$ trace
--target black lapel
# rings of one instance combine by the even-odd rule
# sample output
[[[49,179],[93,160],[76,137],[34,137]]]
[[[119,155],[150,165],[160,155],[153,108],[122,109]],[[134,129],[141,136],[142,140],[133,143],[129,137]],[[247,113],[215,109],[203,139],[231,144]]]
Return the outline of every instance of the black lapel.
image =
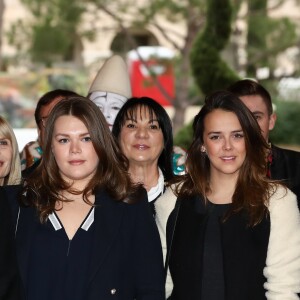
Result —
[[[109,196],[103,191],[96,195],[95,204],[96,204],[95,213],[95,229],[91,254],[89,271],[88,273],[90,274],[89,281],[90,282],[101,267],[101,265],[105,260],[108,253],[114,241],[117,237],[122,222],[125,206],[126,204],[112,200]]]

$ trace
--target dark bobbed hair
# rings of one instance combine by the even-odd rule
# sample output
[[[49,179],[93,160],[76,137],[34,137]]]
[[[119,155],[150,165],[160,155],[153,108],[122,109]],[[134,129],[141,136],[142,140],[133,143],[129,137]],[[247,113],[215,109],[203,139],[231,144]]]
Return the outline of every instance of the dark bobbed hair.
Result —
[[[259,223],[267,213],[267,206],[269,197],[273,191],[271,181],[266,178],[267,165],[266,162],[266,154],[268,150],[268,145],[261,134],[260,128],[252,114],[239,98],[234,94],[228,91],[217,91],[206,97],[204,105],[194,119],[193,126],[193,141],[187,152],[187,159],[186,164],[187,174],[183,176],[183,186],[177,190],[181,197],[200,195],[206,200],[206,195],[210,191],[210,161],[206,154],[201,152],[201,147],[203,144],[203,136],[206,116],[215,110],[221,110],[234,113],[237,117],[244,133],[246,152],[245,160],[241,167],[237,181],[235,191],[232,200],[231,208],[227,215],[227,218],[234,214],[243,210],[247,212],[249,217],[249,225],[253,226]]]
[[[113,127],[112,132],[118,142],[122,128],[127,120],[136,120],[138,110],[147,109],[151,118],[156,118],[161,129],[163,134],[164,142],[164,148],[158,160],[158,167],[162,170],[165,180],[168,181],[173,178],[172,161],[173,145],[173,141],[172,124],[170,118],[167,113],[165,109],[157,102],[153,99],[148,97],[133,97],[128,99],[117,114]]]
[[[267,108],[269,116],[273,115],[273,110],[272,101],[271,97],[268,91],[260,84],[254,80],[248,79],[242,79],[244,80],[239,80],[234,83],[226,89],[237,95],[238,97],[243,96],[261,96]]]
[[[40,112],[42,108],[42,107],[46,106],[50,104],[55,100],[60,97],[60,98],[64,99],[66,98],[80,96],[75,92],[70,90],[60,89],[56,89],[54,90],[48,91],[48,92],[41,96],[42,97],[38,100],[34,115],[35,117],[35,121],[38,128],[40,128],[40,118],[41,120]]]
[[[136,193],[141,190],[139,185],[133,185],[127,172],[128,161],[122,154],[110,131],[106,121],[102,113],[94,103],[85,97],[78,96],[62,100],[52,110],[47,121],[45,132],[45,144],[44,151],[41,163],[28,179],[25,187],[26,193],[26,198],[22,201],[28,205],[32,205],[37,208],[41,221],[44,222],[49,214],[55,210],[55,205],[56,201],[69,201],[61,196],[61,191],[65,190],[76,195],[83,193],[83,200],[87,203],[91,204],[88,200],[88,196],[99,189],[105,189],[115,200],[129,202],[129,203],[139,199],[130,199],[133,194],[139,197]],[[72,189],[71,185],[64,181],[60,174],[59,169],[51,149],[53,132],[56,120],[62,116],[74,116],[84,123],[88,130],[95,150],[99,158],[99,163],[95,174],[83,191]]]

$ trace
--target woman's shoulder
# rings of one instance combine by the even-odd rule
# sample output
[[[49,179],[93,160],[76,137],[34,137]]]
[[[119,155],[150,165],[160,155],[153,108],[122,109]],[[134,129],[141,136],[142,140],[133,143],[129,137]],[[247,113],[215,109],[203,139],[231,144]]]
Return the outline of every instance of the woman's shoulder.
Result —
[[[22,185],[8,185],[0,187],[0,196],[1,202],[5,203],[10,209],[11,214],[13,220],[16,220],[18,215],[20,206],[19,203],[19,198],[21,194],[22,189]]]
[[[163,209],[174,208],[177,199],[176,190],[177,186],[178,185],[174,184],[167,187],[162,195],[156,200],[155,205],[156,209],[159,208]]]
[[[299,280],[300,272],[300,237],[299,233],[300,229],[300,215],[297,203],[296,195],[288,189],[280,185],[274,185],[274,192],[270,198],[269,205],[271,228],[268,247],[268,252],[264,274],[267,279],[264,286],[267,291],[266,296],[270,299],[299,299],[296,295],[300,290]]]
[[[273,219],[292,218],[292,216],[298,217],[299,215],[299,210],[297,202],[297,197],[292,191],[285,187],[279,184],[274,184],[273,187],[273,193],[270,198],[269,200],[268,207],[269,213],[270,211],[271,220]]]
[[[19,184],[20,185],[8,185],[0,187],[0,189],[1,199],[2,197],[6,199],[7,199],[7,201],[14,203],[12,204],[18,203],[18,200],[21,194],[22,188],[23,190],[23,185]]]
[[[297,197],[291,190],[284,186],[280,184],[272,184],[272,193],[269,200],[269,210],[275,209],[273,208],[280,205],[282,205],[284,202],[285,204],[283,205],[287,205],[286,203],[290,203],[291,205],[296,204],[297,206]]]
[[[177,185],[172,185],[167,187],[164,193],[157,199],[155,203],[156,219],[157,224],[162,223],[162,227],[163,225],[164,229],[169,216],[174,209],[176,204],[177,199],[176,190]]]
[[[138,185],[135,189],[133,189],[129,195],[123,199],[121,199],[117,200],[109,191],[103,188],[97,190],[95,194],[96,194],[96,205],[98,204],[107,206],[120,206],[133,210],[137,209],[141,206],[148,205],[147,192],[142,185]]]
[[[12,193],[13,195],[16,191],[20,191],[21,190],[23,186],[22,184],[17,184],[19,185],[9,185],[1,186],[0,189],[2,191],[7,194],[8,194]]]

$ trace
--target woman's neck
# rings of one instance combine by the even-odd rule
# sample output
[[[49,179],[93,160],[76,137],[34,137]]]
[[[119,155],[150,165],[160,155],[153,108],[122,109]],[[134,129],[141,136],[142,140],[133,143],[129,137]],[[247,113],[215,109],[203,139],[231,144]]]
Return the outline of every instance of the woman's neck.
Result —
[[[232,198],[236,188],[237,176],[238,175],[232,175],[232,176],[225,174],[227,175],[219,176],[211,176],[210,181],[210,187],[211,191],[206,195],[209,200],[214,203],[217,204],[223,204],[232,203]]]
[[[83,198],[83,193],[74,194],[69,192],[70,191],[63,191],[60,193],[63,198],[70,201],[71,202],[64,202],[64,203],[80,205],[81,204],[86,205],[86,203]],[[93,194],[89,194],[91,195],[88,195],[87,200],[92,204],[94,203],[95,197]],[[60,201],[58,201],[57,205],[61,205],[64,204]]]
[[[130,165],[129,170],[130,176],[134,183],[142,183],[146,190],[148,191],[153,187],[157,185],[159,177],[159,173],[157,165],[151,165],[146,166],[136,165]]]

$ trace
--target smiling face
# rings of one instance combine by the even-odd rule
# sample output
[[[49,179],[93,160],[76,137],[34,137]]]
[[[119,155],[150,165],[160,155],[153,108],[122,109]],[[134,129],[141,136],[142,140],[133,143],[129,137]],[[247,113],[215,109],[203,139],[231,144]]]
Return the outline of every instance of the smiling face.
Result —
[[[11,167],[12,160],[13,154],[12,145],[10,140],[6,138],[2,137],[0,137],[0,182],[2,181],[3,183],[4,178],[9,174]]]
[[[90,95],[90,99],[99,107],[103,114],[108,124],[110,129],[111,129],[114,123],[117,114],[125,102],[126,102],[127,98],[121,95],[113,93],[108,92],[104,92],[96,91],[98,92],[94,92]]]
[[[204,120],[203,145],[201,151],[205,151],[210,161],[210,176],[231,175],[237,176],[246,156],[246,149],[244,136],[242,128],[238,119],[234,113],[225,111],[220,109],[215,109],[206,116]]]
[[[157,165],[160,156],[163,150],[164,146],[164,142],[163,133],[154,114],[151,119],[148,108],[143,106],[141,110],[138,106],[136,113],[136,119],[132,120],[127,119],[124,124],[121,130],[119,138],[120,145],[123,152],[128,159],[130,164]]]
[[[73,116],[65,115],[67,116],[60,116],[55,122],[51,145],[52,151],[59,169],[59,171],[63,179],[68,182],[74,182],[73,186],[81,187],[85,187],[86,185],[95,173],[99,163],[99,159],[90,137],[89,131],[81,120]]]
[[[276,120],[276,116],[273,112],[270,116],[267,106],[263,99],[260,95],[248,95],[246,96],[241,96],[239,97],[242,101],[252,113],[257,121],[260,127],[262,134],[266,141],[268,141],[269,134],[269,130],[270,131],[274,128]]]

